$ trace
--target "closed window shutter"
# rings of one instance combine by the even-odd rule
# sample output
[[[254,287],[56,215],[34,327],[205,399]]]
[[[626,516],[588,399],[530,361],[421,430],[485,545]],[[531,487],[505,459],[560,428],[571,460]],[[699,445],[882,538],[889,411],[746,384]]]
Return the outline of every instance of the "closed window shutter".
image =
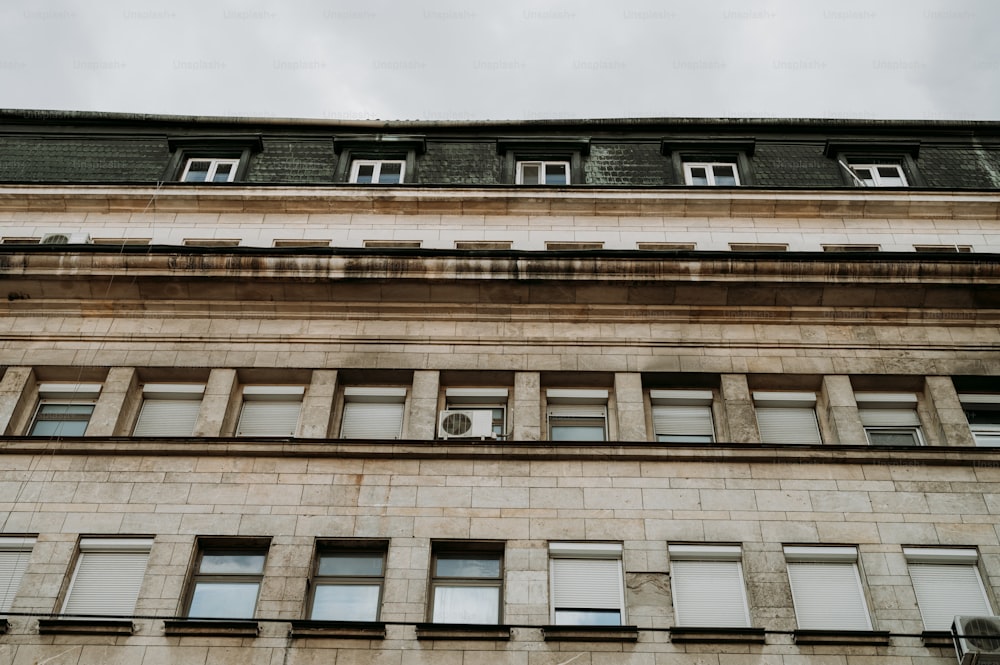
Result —
[[[15,551],[0,551],[0,611],[6,612],[10,610],[15,596],[19,588],[24,573],[27,567],[31,552],[23,549]]]
[[[239,424],[237,431],[237,436],[293,436],[297,428],[302,401],[244,401]]]
[[[81,552],[76,572],[63,610],[64,614],[87,614],[128,616],[133,614],[140,587],[147,564],[148,552]]]
[[[949,630],[956,615],[992,615],[992,610],[989,605],[983,586],[976,568],[971,565],[909,563],[909,570],[925,629],[930,630]]]
[[[550,417],[565,418],[604,418],[606,414],[606,406],[602,405],[574,405],[567,404],[559,405],[549,406],[548,411]]]
[[[192,436],[194,431],[201,405],[201,400],[181,399],[145,399],[143,403],[134,432],[134,436]]]
[[[341,431],[341,437],[351,439],[397,439],[401,438],[404,403],[386,402],[347,402],[344,406],[343,421]]]
[[[552,592],[554,609],[605,609],[620,610],[622,603],[622,579],[620,559],[563,559],[552,559]]]
[[[762,442],[767,443],[798,444],[822,444],[814,408],[810,407],[765,407],[759,406],[755,408]]]
[[[843,630],[859,630],[866,631],[872,629],[860,582],[860,578],[855,563],[803,562],[788,562],[787,567],[798,626],[802,629]]]
[[[739,563],[735,561],[705,561],[684,560],[671,562],[672,588],[677,625],[693,627],[749,627],[749,619],[742,576]]]
[[[878,426],[885,427],[920,427],[920,422],[916,410],[904,408],[897,409],[881,408],[874,408],[872,409],[860,409],[859,411],[862,424],[867,427],[869,426],[874,427]]]
[[[710,406],[654,405],[652,409],[652,414],[655,434],[665,436],[714,436],[711,408]]]

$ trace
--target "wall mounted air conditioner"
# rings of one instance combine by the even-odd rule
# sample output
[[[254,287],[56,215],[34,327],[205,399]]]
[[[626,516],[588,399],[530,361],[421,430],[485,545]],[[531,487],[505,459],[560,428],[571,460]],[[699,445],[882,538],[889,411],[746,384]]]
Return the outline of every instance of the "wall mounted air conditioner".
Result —
[[[92,244],[93,242],[89,234],[84,232],[60,232],[58,233],[48,233],[43,235],[39,244]]]
[[[1000,663],[1000,618],[992,616],[956,616],[952,628],[952,633],[959,662],[963,665],[980,665]]]
[[[459,410],[449,409],[441,412],[439,416],[439,437],[443,439],[456,438],[467,438],[490,439],[497,437],[493,431],[492,414],[491,410]]]

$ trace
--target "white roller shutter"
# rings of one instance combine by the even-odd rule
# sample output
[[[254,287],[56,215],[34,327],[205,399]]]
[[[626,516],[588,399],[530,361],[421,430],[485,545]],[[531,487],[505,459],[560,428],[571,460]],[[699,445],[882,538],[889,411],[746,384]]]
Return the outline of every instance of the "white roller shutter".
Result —
[[[798,627],[802,629],[841,630],[871,630],[872,628],[860,581],[860,577],[855,563],[841,562],[788,562],[787,566]]]
[[[294,436],[297,428],[302,401],[263,401],[244,401],[236,436]]]
[[[927,630],[949,630],[956,615],[993,615],[982,582],[975,565],[968,565],[917,563],[910,562],[909,571],[924,625]]]
[[[710,406],[653,405],[652,414],[655,434],[659,436],[671,436],[714,437],[714,431],[711,408]]]
[[[133,434],[137,436],[179,436],[188,437],[193,435],[201,405],[201,400],[185,399],[144,399],[143,404]]]
[[[920,427],[920,422],[916,410],[908,408],[864,408],[859,410],[860,418],[863,425],[867,427]]]
[[[566,404],[553,405],[548,407],[548,414],[550,418],[585,418],[604,419],[606,416],[606,406],[602,405],[598,405],[580,404],[576,405]]]
[[[5,612],[10,610],[15,596],[20,586],[22,578],[31,556],[31,548],[34,542],[34,538],[0,538],[0,612]]]
[[[716,561],[672,560],[671,565],[672,591],[677,625],[693,627],[749,627],[750,623],[741,568],[739,561]]]
[[[72,582],[62,612],[66,614],[80,614],[130,616],[133,612],[148,561],[150,541],[129,540],[87,544],[87,541],[81,541],[81,550]]]
[[[814,407],[787,407],[757,406],[756,411],[758,425],[762,442],[767,443],[794,444],[822,444]]]
[[[622,610],[623,588],[621,564],[620,559],[587,559],[553,558],[551,562],[552,580],[552,600],[554,609],[601,609]]]
[[[354,439],[397,439],[401,438],[404,407],[402,402],[345,402],[341,432],[341,438]]]

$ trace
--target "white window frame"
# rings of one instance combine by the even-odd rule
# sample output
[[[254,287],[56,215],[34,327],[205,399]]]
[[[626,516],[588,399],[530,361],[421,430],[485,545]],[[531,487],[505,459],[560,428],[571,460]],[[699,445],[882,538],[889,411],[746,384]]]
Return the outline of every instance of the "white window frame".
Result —
[[[603,429],[603,438],[599,441],[608,441],[610,436],[608,418],[608,407],[609,391],[605,389],[563,389],[551,388],[546,390],[546,427],[550,440],[558,440],[553,435],[553,427],[595,426],[599,423]]]
[[[960,394],[959,398],[964,411],[995,411],[1000,413],[1000,394]],[[988,447],[1000,447],[1000,423],[989,423],[975,424],[970,422],[969,427],[977,446]]]
[[[670,579],[675,616],[675,625],[686,627],[722,627],[747,628],[751,626],[751,621],[742,566],[742,553],[740,545],[704,545],[670,544],[668,549],[671,565]]]
[[[872,434],[886,433],[897,434],[910,434],[916,446],[924,445],[922,429],[917,410],[918,396],[914,393],[857,392],[855,397],[859,410],[859,414],[869,445],[879,445],[872,442]]]
[[[752,395],[758,427],[762,443],[775,444],[800,444],[819,445],[823,443],[816,412],[817,395],[812,392],[754,391]]]
[[[145,573],[153,538],[90,538],[80,538],[77,562],[61,610],[63,614],[93,616],[133,616]]]
[[[351,163],[351,167],[349,179],[349,183],[353,184],[376,185],[389,185],[402,184],[405,182],[406,170],[406,160],[400,160],[358,159],[353,159]],[[383,183],[379,182],[381,175],[382,167],[387,164],[398,164],[400,168],[399,181],[392,183]],[[362,166],[373,166],[372,182],[368,183],[358,183],[359,171]]]
[[[860,576],[857,548],[852,546],[783,546],[786,565],[798,628],[806,630],[852,630],[869,631],[873,629],[871,617]],[[833,592],[839,594],[836,599],[829,596]]]
[[[260,385],[243,387],[243,401],[236,432],[236,437],[264,437],[268,436],[287,437],[295,436],[298,427],[305,390],[304,386]]]
[[[70,383],[55,382],[39,384],[37,389],[39,400],[29,430],[29,436],[48,436],[34,433],[35,427],[40,422],[60,420],[78,422],[86,422],[88,427],[102,387],[101,383]],[[80,415],[74,418],[59,418],[47,417],[44,413],[45,407],[54,405],[77,406],[90,406],[90,412],[85,419]],[[69,436],[59,434],[51,436]]]
[[[909,187],[908,182],[901,164],[893,162],[883,163],[857,163],[851,162],[849,165],[853,174],[864,187]],[[894,183],[886,183],[882,181],[883,176],[877,172],[881,168],[894,168],[902,184]],[[872,176],[869,178],[863,177],[857,170],[864,169]]]
[[[234,182],[241,160],[237,158],[192,157],[188,157],[183,172],[180,179],[181,182],[190,182],[198,184],[211,184],[221,182]],[[189,181],[187,178],[189,174],[191,167],[194,162],[209,162],[209,168],[205,180],[197,181]],[[225,181],[217,181],[214,179],[219,167],[223,165],[231,165],[232,167]]]
[[[624,592],[624,578],[622,560],[622,545],[618,543],[586,543],[554,542],[549,544],[550,620],[553,625],[581,625],[574,623],[559,623],[559,611],[618,611],[619,625],[628,625]],[[613,562],[602,567],[601,573],[614,577],[614,579],[599,579],[587,564],[595,561]],[[587,584],[571,588],[570,581],[575,576],[587,576]],[[579,571],[572,570],[573,564],[568,562],[579,562]]]
[[[24,537],[13,536],[9,537],[0,537],[0,613],[10,611],[28,566],[36,539],[35,537]]]
[[[683,164],[685,184],[689,186],[741,186],[738,164],[735,162],[691,162],[685,161]],[[732,168],[735,180],[734,185],[718,185],[716,181],[715,166],[726,166]],[[693,185],[692,168],[704,168],[706,173],[707,184],[703,185]]]
[[[556,160],[520,160],[516,162],[515,179],[515,184],[520,185],[524,184],[523,170],[526,165],[537,166],[539,170],[539,182],[528,186],[567,186],[572,183],[571,164],[569,161]],[[559,165],[565,169],[565,175],[566,179],[565,183],[552,184],[550,185],[546,182],[548,178],[547,172],[549,166],[554,166]]]
[[[407,391],[406,387],[383,387],[349,386],[344,389],[344,403],[341,417],[340,438],[361,439],[401,439],[405,421],[405,406]],[[398,419],[393,407],[394,427],[390,427],[381,432],[372,432],[385,424],[384,420],[371,422],[369,427],[361,427],[368,420],[364,414],[371,412],[370,418],[378,418],[380,409],[384,412],[387,405],[398,405]],[[359,419],[357,423],[353,422],[355,418]]]
[[[925,629],[931,631],[946,631],[950,629],[954,617],[958,615],[968,615],[972,616],[993,615],[993,611],[978,568],[978,551],[974,548],[926,548],[904,547],[903,551]]]
[[[143,401],[133,429],[133,436],[171,436],[188,437],[192,436],[196,426],[205,390],[205,384],[181,383],[183,384],[148,383],[143,386]],[[162,424],[155,427],[150,423],[144,422],[144,413],[146,418],[163,416],[151,416],[147,409],[167,408],[167,403],[172,403],[179,408],[183,407],[190,411],[194,411],[192,420],[191,413],[186,413],[185,417],[190,421],[191,431],[185,429],[180,432],[171,430],[176,421],[171,422],[166,427]],[[160,402],[159,408],[154,404]]]
[[[467,410],[490,411],[492,416],[494,410],[501,410],[501,418],[492,417],[493,430],[498,440],[506,439],[510,431],[508,424],[508,410],[509,390],[505,388],[445,388],[445,410]]]
[[[713,394],[711,390],[662,390],[654,389],[649,392],[654,438],[657,442],[700,444],[716,442],[715,429],[712,410]]]

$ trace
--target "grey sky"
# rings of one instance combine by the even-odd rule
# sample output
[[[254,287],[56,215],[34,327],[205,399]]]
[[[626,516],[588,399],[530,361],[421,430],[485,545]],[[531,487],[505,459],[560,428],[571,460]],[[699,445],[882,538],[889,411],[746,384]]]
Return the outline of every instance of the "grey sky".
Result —
[[[602,117],[815,117],[1000,119],[1000,3],[995,0],[736,0],[501,1],[411,0],[289,0],[283,3],[248,0],[175,0],[155,3],[130,0],[7,0],[0,9],[0,107],[207,115],[328,118],[435,119],[492,119]]]

